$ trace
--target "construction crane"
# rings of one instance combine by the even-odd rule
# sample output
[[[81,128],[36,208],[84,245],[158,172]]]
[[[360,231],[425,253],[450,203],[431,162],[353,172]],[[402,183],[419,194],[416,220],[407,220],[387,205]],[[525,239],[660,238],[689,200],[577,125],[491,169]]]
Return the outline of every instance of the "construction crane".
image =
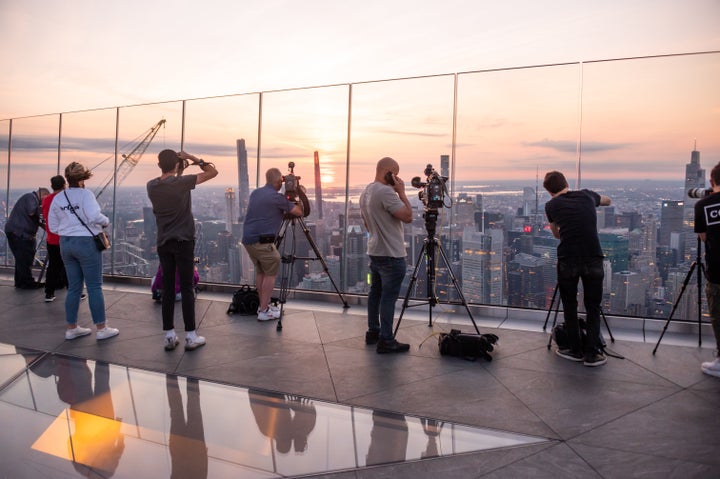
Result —
[[[138,163],[141,158],[161,127],[165,124],[166,120],[162,119],[152,126],[142,139],[129,153],[121,155],[123,159],[115,171],[103,185],[96,190],[95,197],[99,198],[104,191],[113,181],[116,177],[116,186],[121,183]]]

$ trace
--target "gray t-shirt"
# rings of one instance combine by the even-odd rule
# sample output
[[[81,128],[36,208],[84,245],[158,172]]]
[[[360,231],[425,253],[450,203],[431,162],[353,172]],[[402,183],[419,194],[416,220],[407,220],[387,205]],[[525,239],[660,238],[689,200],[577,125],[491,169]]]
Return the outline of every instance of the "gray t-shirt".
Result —
[[[152,204],[157,226],[157,246],[161,246],[169,240],[189,241],[194,240],[195,228],[191,205],[191,191],[196,185],[197,175],[192,174],[180,176],[171,176],[163,180],[156,178],[147,183],[147,194]]]
[[[406,257],[403,222],[391,215],[406,206],[392,187],[378,182],[373,182],[366,187],[360,197],[360,207],[363,218],[370,234],[367,247],[367,254],[371,256],[382,256],[400,258]]]

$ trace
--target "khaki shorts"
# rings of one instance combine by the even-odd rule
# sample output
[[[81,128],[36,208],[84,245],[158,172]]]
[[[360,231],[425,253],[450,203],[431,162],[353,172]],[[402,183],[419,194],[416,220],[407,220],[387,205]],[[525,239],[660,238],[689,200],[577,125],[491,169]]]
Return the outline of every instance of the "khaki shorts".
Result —
[[[278,274],[281,258],[279,253],[276,248],[274,243],[253,243],[255,244],[244,245],[252,262],[255,266],[256,272],[268,276],[275,276]]]

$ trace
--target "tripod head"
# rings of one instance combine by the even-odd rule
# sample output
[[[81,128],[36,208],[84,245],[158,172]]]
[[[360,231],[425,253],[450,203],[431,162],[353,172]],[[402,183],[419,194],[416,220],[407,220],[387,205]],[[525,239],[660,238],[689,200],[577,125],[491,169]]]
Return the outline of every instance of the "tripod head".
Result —
[[[438,208],[425,208],[423,215],[425,222],[425,227],[429,238],[433,238],[435,235],[438,216]]]

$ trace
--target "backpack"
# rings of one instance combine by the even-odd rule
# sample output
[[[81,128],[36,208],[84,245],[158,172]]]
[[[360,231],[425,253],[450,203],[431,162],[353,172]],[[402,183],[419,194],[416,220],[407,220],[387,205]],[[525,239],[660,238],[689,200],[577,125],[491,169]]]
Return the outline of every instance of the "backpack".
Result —
[[[256,288],[250,285],[244,284],[233,293],[232,299],[227,311],[227,314],[255,315],[259,307],[259,296]]]
[[[461,330],[453,329],[448,333],[440,333],[438,340],[439,351],[441,355],[461,357],[465,359],[473,361],[480,357],[488,361],[492,361],[492,357],[489,353],[494,350],[494,345],[499,339],[497,335],[491,334],[475,334],[461,333]]]

